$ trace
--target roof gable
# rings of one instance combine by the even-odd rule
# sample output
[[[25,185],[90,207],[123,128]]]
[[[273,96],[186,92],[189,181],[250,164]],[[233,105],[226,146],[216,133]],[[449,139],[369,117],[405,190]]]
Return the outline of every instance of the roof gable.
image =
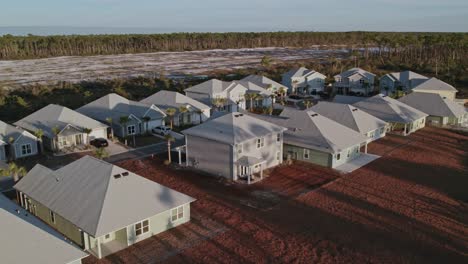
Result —
[[[400,101],[432,116],[447,117],[459,117],[467,113],[464,107],[449,99],[445,98],[438,94],[434,93],[414,92],[399,99]]]
[[[458,90],[451,85],[436,78],[431,78],[421,83],[412,89],[414,91],[445,91],[458,92]]]

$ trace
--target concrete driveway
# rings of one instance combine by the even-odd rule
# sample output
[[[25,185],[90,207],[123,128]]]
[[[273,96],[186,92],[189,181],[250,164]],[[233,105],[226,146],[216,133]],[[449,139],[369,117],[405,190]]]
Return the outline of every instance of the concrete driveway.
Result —
[[[335,170],[337,170],[341,172],[342,173],[350,173],[362,167],[379,158],[380,158],[380,156],[367,153],[362,153],[359,157],[352,160],[335,168]]]
[[[111,156],[127,152],[131,150],[131,148],[125,146],[119,143],[113,142],[110,140],[108,140],[109,146],[105,148],[108,153],[110,157]]]

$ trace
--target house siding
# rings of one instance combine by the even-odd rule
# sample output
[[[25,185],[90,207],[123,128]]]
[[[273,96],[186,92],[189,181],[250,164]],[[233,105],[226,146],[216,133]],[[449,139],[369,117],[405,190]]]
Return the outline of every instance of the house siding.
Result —
[[[7,146],[0,146],[0,160],[4,161],[6,160],[5,147]]]
[[[21,136],[23,137],[18,138],[18,140],[12,145],[13,149],[14,159],[16,159],[31,156],[38,154],[38,144],[36,138],[29,137],[26,135]],[[22,146],[26,144],[30,144],[31,146],[31,154],[22,155]]]
[[[296,160],[307,162],[315,164],[326,167],[331,167],[331,163],[332,155],[328,153],[312,149],[308,149],[310,153],[309,158],[310,159],[305,159],[304,156],[304,152],[305,148],[291,145],[287,144],[284,144],[284,149],[283,156],[286,160],[289,157],[294,159],[294,156],[297,156]]]
[[[186,135],[187,159],[189,162],[189,166],[193,166],[195,168],[209,173],[214,175],[221,176],[231,179],[233,179],[233,148],[231,145],[191,135]]]

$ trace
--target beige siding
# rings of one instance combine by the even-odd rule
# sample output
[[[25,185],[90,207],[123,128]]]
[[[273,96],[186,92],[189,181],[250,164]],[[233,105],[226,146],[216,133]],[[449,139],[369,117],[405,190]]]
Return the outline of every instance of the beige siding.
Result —
[[[284,147],[284,157],[286,158],[290,157],[298,160],[308,162],[322,166],[329,167],[331,166],[331,154],[311,149],[307,149],[309,150],[309,157],[308,159],[304,156],[305,148],[289,145],[285,144]]]

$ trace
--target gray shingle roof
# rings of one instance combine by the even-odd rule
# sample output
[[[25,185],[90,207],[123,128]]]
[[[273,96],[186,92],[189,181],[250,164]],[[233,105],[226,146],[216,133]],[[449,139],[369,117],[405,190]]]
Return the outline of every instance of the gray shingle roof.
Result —
[[[194,201],[193,198],[135,174],[112,164],[88,156],[84,157],[57,170],[53,171],[40,165],[36,165],[24,178],[15,185],[15,189],[19,190],[58,214],[89,234],[95,237],[101,236],[173,208]],[[118,178],[113,176],[118,174],[122,175]],[[123,176],[123,173],[128,173],[128,176]]]
[[[282,75],[285,77],[290,78],[297,77],[301,77],[310,73],[315,72],[303,67],[299,67],[301,68],[296,68],[289,71]]]
[[[436,78],[431,78],[427,80],[418,85],[411,90],[416,91],[433,90],[446,91],[450,91],[457,92],[458,90],[451,85]]]
[[[301,110],[285,108],[279,117],[262,115],[257,117],[267,121],[288,128],[284,135],[283,139],[284,143],[305,148],[313,149],[329,153],[336,153],[353,146],[366,142],[367,138],[359,133],[328,118],[309,110]]]
[[[115,93],[111,93],[96,100],[86,105],[81,107],[75,110],[83,114],[91,117],[98,120],[104,121],[110,117],[116,120],[123,116],[128,116],[132,115],[139,119],[145,116],[149,117],[154,120],[155,119],[160,119],[165,117],[165,114],[159,109],[155,106],[149,106],[145,104],[127,99]]]
[[[9,143],[11,137],[12,138],[14,142],[15,141],[22,136],[25,135],[32,138],[35,138],[35,136],[24,130],[13,126],[6,123],[2,121],[0,121],[0,145],[2,145],[2,142],[7,143]]]
[[[404,103],[421,111],[427,114],[432,116],[447,117],[459,117],[467,113],[466,112],[465,108],[461,105],[449,99],[445,98],[438,94],[419,92],[414,92],[399,99],[399,101]]]
[[[367,97],[350,96],[344,95],[337,95],[333,98],[333,102],[343,104],[354,104],[360,101],[362,101],[366,99]]]
[[[70,263],[82,259],[88,255],[75,246],[70,244],[58,233],[38,219],[27,212],[1,194],[0,195],[0,232],[1,258],[0,262],[11,264],[36,263],[41,264],[59,264]]]
[[[427,77],[411,71],[405,71],[401,72],[395,72],[384,75],[395,81],[399,81],[400,82],[405,83],[411,80],[413,81],[413,85],[415,85],[419,82],[422,82],[428,79],[428,77]],[[416,84],[414,81],[416,81],[417,80]]]
[[[378,118],[387,122],[402,123],[411,123],[417,120],[427,116],[425,113],[399,101],[384,95],[380,94],[361,101],[352,105]]]
[[[216,79],[212,79],[207,81],[189,88],[185,89],[186,92],[194,92],[208,94],[220,93],[226,90],[232,86],[232,82],[228,82],[222,81]]]
[[[242,79],[242,81],[247,81],[255,84],[262,87],[262,88],[267,89],[269,84],[270,85],[271,85],[278,88],[282,87],[285,89],[287,89],[287,87],[275,81],[264,76],[258,75],[250,75]]]
[[[232,83],[236,83],[248,89],[248,91],[247,92],[259,94],[263,96],[271,96],[273,93],[258,85],[252,82],[246,81],[235,81]]]
[[[44,135],[50,138],[54,137],[53,128],[57,127],[61,130],[70,125],[80,129],[87,128],[92,129],[108,127],[107,126],[95,120],[80,113],[59,105],[51,104],[14,123],[15,125],[30,131],[34,132],[40,129],[44,130]]]
[[[178,113],[180,107],[188,105],[197,110],[203,110],[210,109],[210,107],[198,101],[177,92],[172,91],[168,91],[162,90],[140,101],[141,103],[149,105],[155,105],[161,109],[165,110],[169,108],[175,108]]]
[[[360,110],[353,106],[348,104],[343,104],[327,102],[321,102],[309,109],[311,110],[358,132],[364,134],[386,126],[386,122],[375,117],[365,112]]]
[[[344,78],[351,76],[355,74],[360,74],[368,78],[372,76],[374,76],[376,75],[372,73],[367,71],[360,68],[352,68],[335,76],[340,76]]]
[[[183,134],[196,136],[233,145],[274,133],[278,133],[286,130],[285,128],[253,117],[248,115],[237,112],[229,113],[219,117],[212,119],[204,123],[186,130],[182,131]]]

